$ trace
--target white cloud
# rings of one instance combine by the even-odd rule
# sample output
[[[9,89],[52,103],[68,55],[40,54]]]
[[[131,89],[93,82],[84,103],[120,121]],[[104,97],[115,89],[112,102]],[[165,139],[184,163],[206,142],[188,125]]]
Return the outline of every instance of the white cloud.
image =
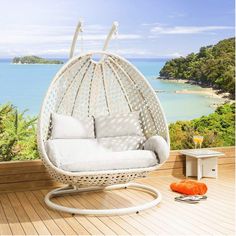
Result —
[[[183,54],[176,52],[168,54],[167,54],[161,57],[166,58],[175,58],[185,56]]]
[[[59,55],[57,56],[65,55],[69,54],[69,49],[67,48],[63,48],[59,49],[54,49],[44,50],[40,51],[40,54],[43,55]],[[30,54],[36,54],[34,53],[36,52],[32,53]]]
[[[141,23],[141,26],[157,26],[166,25],[158,22],[153,22],[151,23]]]
[[[131,55],[142,56],[146,56],[144,55],[148,56],[153,55],[149,50],[149,52],[143,49],[129,48],[121,48],[123,49],[119,49],[115,50],[115,53],[123,55]]]
[[[184,56],[184,55],[178,52],[169,53],[165,54],[161,54],[157,52],[143,49],[129,48],[123,48],[121,49],[115,50],[114,52],[118,54],[130,57],[134,57],[153,58],[174,58]]]
[[[235,27],[229,26],[184,26],[166,27],[157,26],[151,28],[150,32],[154,34],[199,34],[208,32],[211,33],[218,30],[223,30],[232,29]]]
[[[48,44],[52,43],[59,44],[70,44],[74,33],[74,27],[66,26],[62,27],[58,26],[31,25],[26,25],[19,29],[19,27],[13,25],[6,28],[2,28],[0,32],[0,44],[5,44],[5,46],[11,44],[17,45],[28,44],[44,44],[48,43]],[[109,32],[109,28],[104,26],[98,25],[88,25],[84,26],[83,39],[87,41],[98,41],[105,40],[108,32]],[[142,38],[142,36],[138,34],[118,34],[117,39],[120,40],[133,40]]]
[[[40,48],[40,50],[37,48],[12,49],[12,48],[8,49],[0,47],[1,54],[2,53],[8,57],[12,57],[26,55],[35,55],[45,57],[54,58],[52,57],[63,58],[67,58],[69,54],[69,47],[64,47],[55,46],[55,47],[50,49],[44,48]],[[123,56],[126,57],[150,58],[174,58],[179,57],[184,55],[178,52],[169,53],[165,54],[162,54],[156,51],[152,51],[147,49],[139,48],[126,48],[128,47],[118,48],[112,47],[108,50],[110,51]],[[83,50],[83,52],[85,52],[93,50],[92,46],[84,45]],[[76,47],[75,55],[77,55],[81,53],[81,47],[79,44],[77,48]],[[98,45],[95,46],[97,46],[95,50],[100,50],[102,46],[102,44]]]
[[[95,34],[97,35],[93,34],[85,34],[84,36],[83,34],[83,39],[88,40],[105,40],[107,36],[106,34]],[[117,37],[117,39],[122,40],[129,40],[138,39],[142,38],[142,36],[137,34],[118,34]]]
[[[167,16],[170,18],[181,18],[186,16],[186,14],[180,13],[174,13]]]

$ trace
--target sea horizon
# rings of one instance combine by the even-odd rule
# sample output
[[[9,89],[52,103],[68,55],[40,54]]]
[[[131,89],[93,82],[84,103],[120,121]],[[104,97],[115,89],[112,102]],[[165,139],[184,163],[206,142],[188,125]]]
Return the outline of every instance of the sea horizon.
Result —
[[[50,83],[56,73],[64,64],[15,64],[11,63],[13,58],[6,58],[4,59],[0,59],[0,81],[1,85],[0,92],[0,104],[10,102],[21,110],[28,110],[27,114],[37,116],[39,112],[43,98]],[[203,115],[208,115],[214,111],[212,105],[218,102],[218,99],[212,98],[208,96],[199,94],[176,94],[175,90],[198,90],[202,89],[199,85],[182,84],[159,80],[157,78],[161,69],[167,60],[160,58],[128,58],[144,75],[148,80],[154,90],[163,91],[157,95],[160,100],[166,115],[169,124],[178,120],[189,120],[200,117]],[[52,58],[55,59],[62,59],[66,61],[66,58]]]
[[[148,61],[163,61],[165,62],[172,59],[174,58],[172,57],[173,58],[169,57],[165,58],[166,57],[123,57],[127,59],[127,60],[134,61],[143,61],[141,60]],[[52,60],[60,60],[64,62],[64,63],[69,60],[69,56],[68,58],[66,57],[52,57],[40,56],[38,57],[41,57],[45,59]],[[12,62],[13,58],[18,57],[24,57],[22,56],[14,56],[12,57],[6,57],[0,58],[0,62]],[[31,56],[33,55],[24,55],[27,56]],[[48,65],[46,64],[41,64],[44,65]],[[38,55],[36,55],[33,56],[35,56],[39,56]]]

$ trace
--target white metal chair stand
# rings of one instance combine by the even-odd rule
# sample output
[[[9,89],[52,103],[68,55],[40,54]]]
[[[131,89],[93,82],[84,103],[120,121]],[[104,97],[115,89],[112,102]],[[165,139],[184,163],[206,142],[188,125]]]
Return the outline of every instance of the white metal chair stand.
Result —
[[[125,184],[121,184],[104,187],[96,187],[82,188],[78,188],[78,189],[72,186],[68,186],[56,189],[51,191],[47,194],[45,198],[45,202],[50,208],[61,211],[73,214],[94,215],[117,215],[134,213],[138,213],[143,210],[156,206],[161,200],[161,193],[153,187],[141,184],[135,183],[129,183]],[[121,189],[125,189],[127,188],[133,188],[137,190],[141,190],[141,191],[145,190],[152,194],[155,198],[155,199],[147,203],[136,206],[124,208],[114,209],[81,209],[62,206],[55,203],[50,200],[54,197],[62,196],[67,194],[76,193],[88,192],[99,191],[104,191]]]

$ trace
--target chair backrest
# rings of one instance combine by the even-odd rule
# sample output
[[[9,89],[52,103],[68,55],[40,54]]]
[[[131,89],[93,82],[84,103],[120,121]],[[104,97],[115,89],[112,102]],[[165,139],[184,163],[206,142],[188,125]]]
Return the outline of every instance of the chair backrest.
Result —
[[[133,111],[139,111],[143,130],[145,136],[149,137],[157,134],[161,136],[169,143],[169,139],[168,126],[160,103],[154,91],[145,78],[132,64],[123,58],[112,53],[102,51],[100,52],[91,52],[78,56],[72,58],[61,68],[54,78],[49,88],[43,103],[38,126],[39,132],[39,137],[42,142],[46,141],[50,134],[50,117],[52,112],[68,115],[81,118],[91,116],[97,117],[103,115],[127,113]],[[93,59],[95,55],[99,56],[103,59],[98,62]]]

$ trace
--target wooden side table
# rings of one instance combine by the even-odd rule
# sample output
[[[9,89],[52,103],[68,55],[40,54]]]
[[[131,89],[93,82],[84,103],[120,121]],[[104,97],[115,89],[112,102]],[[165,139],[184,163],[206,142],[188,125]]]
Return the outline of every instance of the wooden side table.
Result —
[[[219,152],[205,149],[195,149],[191,150],[184,150],[179,153],[186,155],[186,177],[191,176],[197,176],[198,181],[199,180],[203,177],[210,177],[217,178],[218,172],[218,157],[220,156],[224,156],[224,153]]]

